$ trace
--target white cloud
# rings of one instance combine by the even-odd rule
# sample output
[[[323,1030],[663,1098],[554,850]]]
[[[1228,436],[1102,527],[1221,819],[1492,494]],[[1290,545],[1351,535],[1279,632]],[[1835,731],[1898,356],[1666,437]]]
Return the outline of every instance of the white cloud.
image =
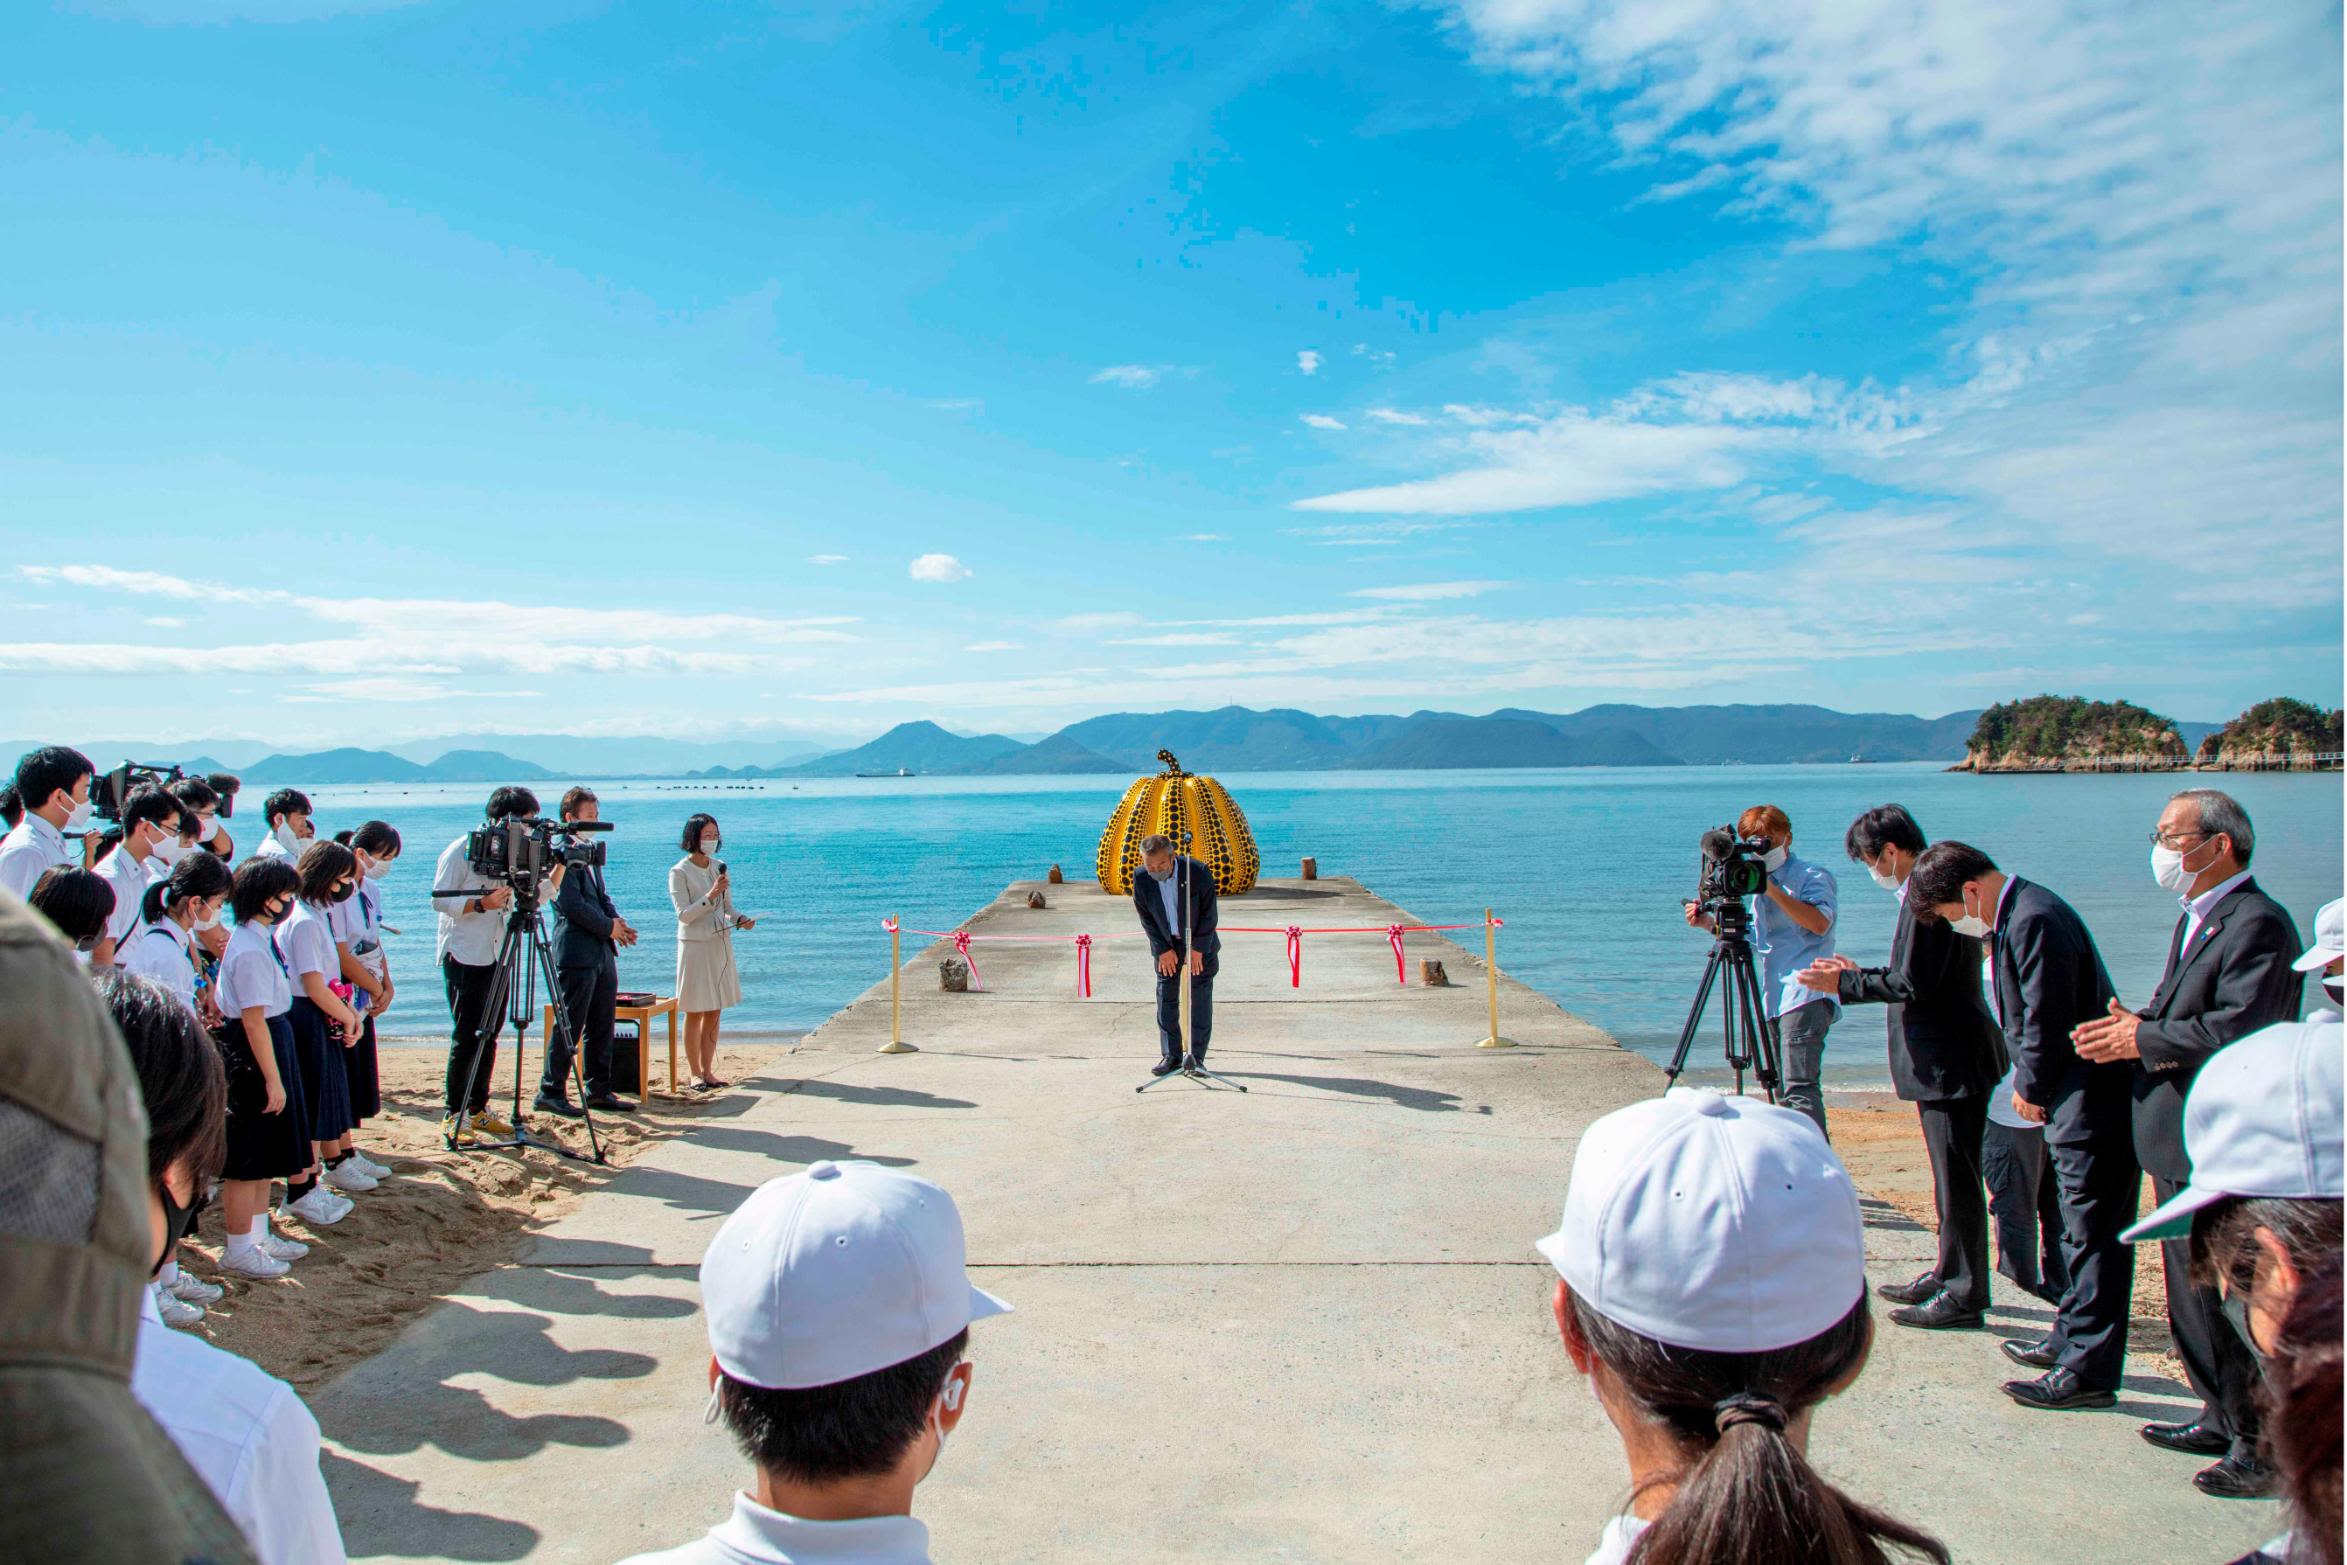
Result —
[[[1216,542],[1227,541],[1224,534],[1208,532],[1183,535],[1179,541],[1198,543]]]
[[[819,566],[829,566],[847,562],[849,556],[833,553],[819,553],[807,556],[807,563]]]
[[[1317,413],[1307,413],[1300,416],[1302,422],[1313,429],[1327,431],[1344,431],[1347,427],[1341,420],[1333,416]]]
[[[172,616],[149,616],[143,618],[143,623],[151,627],[169,629],[183,628],[187,623],[183,618]]]
[[[1431,421],[1423,414],[1382,407],[1375,407],[1368,410],[1366,416],[1373,421],[1388,425],[1417,427],[1428,425]]]
[[[1143,624],[1143,618],[1139,613],[1130,611],[1088,611],[1061,617],[1052,624],[1061,631],[1081,634],[1110,629],[1124,628]]]
[[[1316,375],[1323,363],[1322,355],[1316,350],[1306,349],[1298,352],[1296,356],[1297,369],[1307,377]]]
[[[1363,358],[1382,368],[1390,366],[1395,362],[1396,356],[1392,351],[1377,349],[1366,343],[1354,343],[1350,351],[1354,356]]]
[[[303,687],[303,693],[281,697],[285,702],[314,704],[359,702],[409,704],[455,699],[499,701],[542,699],[542,692],[527,689],[499,690],[456,687],[435,679],[401,676],[351,678],[313,683]]]
[[[1452,600],[1474,597],[1511,585],[1503,581],[1471,580],[1355,589],[1350,596],[1389,601],[1414,602]]]
[[[920,555],[913,559],[908,566],[908,575],[913,580],[932,583],[948,583],[966,579],[972,573],[957,557],[948,553],[932,552]]]
[[[1156,386],[1163,379],[1164,371],[1161,367],[1137,364],[1123,364],[1104,367],[1089,378],[1091,384],[1107,384],[1126,389],[1147,389]]]
[[[990,640],[970,644],[962,648],[964,652],[970,654],[994,653],[1020,650],[1022,644],[1016,641],[1002,640]]]
[[[935,410],[959,413],[982,413],[985,406],[984,399],[977,397],[948,397],[928,399],[926,405]]]
[[[1476,515],[1589,504],[1665,492],[1724,488],[1744,478],[1752,455],[1775,436],[1770,432],[1717,424],[1660,424],[1570,408],[1525,427],[1472,430],[1457,445],[1464,464],[1439,477],[1338,492],[1296,501],[1295,509],[1324,512]]]
[[[1218,646],[1235,644],[1239,639],[1235,635],[1221,632],[1169,632],[1150,636],[1114,639],[1109,644],[1119,646],[1154,647]]]

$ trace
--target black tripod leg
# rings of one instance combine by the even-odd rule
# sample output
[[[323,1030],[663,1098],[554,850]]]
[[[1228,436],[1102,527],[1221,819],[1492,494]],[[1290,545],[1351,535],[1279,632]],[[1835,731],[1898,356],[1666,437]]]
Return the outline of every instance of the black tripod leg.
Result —
[[[1748,964],[1739,972],[1739,979],[1747,994],[1745,1022],[1749,1049],[1756,1064],[1756,1069],[1769,1101],[1773,1104],[1781,1100],[1783,1081],[1781,1055],[1775,1021],[1769,1017],[1763,1004],[1757,975]]]
[[[542,970],[550,975],[549,988],[557,1023],[571,1045],[571,1073],[578,1090],[578,1102],[589,1137],[593,1160],[598,1164],[605,1162],[592,1112],[588,1105],[583,1066],[583,1039],[578,1035],[568,1011],[567,998],[560,985],[560,972],[554,961],[542,925],[533,929],[533,960],[542,964]]]
[[[1666,1084],[1674,1083],[1685,1069],[1686,1061],[1706,1008],[1723,961],[1722,949],[1716,943],[1708,960],[1704,974],[1666,1072]]]
[[[502,1030],[506,999],[510,987],[511,961],[516,933],[509,923],[501,942],[499,953],[493,964],[492,975],[475,1018],[475,1043],[462,1090],[452,1108],[457,1131],[469,1128],[472,1097],[487,1049],[480,1033],[486,1023],[489,1042]],[[457,1144],[453,1133],[447,1140],[453,1150]]]

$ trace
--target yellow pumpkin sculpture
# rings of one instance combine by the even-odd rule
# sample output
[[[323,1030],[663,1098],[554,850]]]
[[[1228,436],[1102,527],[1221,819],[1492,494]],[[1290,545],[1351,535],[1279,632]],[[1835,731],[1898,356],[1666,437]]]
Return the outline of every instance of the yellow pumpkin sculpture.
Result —
[[[1151,834],[1165,834],[1180,850],[1185,832],[1192,835],[1186,850],[1211,868],[1218,894],[1242,894],[1255,886],[1261,859],[1242,811],[1215,778],[1185,773],[1169,750],[1157,753],[1167,771],[1131,783],[1104,830],[1097,852],[1097,880],[1111,894],[1129,894],[1140,863],[1140,841]]]

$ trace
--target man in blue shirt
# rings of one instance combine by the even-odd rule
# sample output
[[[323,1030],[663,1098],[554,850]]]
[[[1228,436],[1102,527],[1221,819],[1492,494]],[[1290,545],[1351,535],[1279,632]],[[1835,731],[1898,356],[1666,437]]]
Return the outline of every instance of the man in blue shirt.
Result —
[[[1779,1102],[1810,1117],[1824,1133],[1826,1121],[1820,1078],[1826,1032],[1839,1016],[1839,1000],[1800,984],[1799,973],[1812,963],[1831,955],[1837,896],[1835,877],[1822,866],[1791,855],[1792,828],[1786,813],[1772,804],[1745,809],[1736,828],[1748,840],[1766,840],[1767,888],[1754,907],[1752,947],[1759,964],[1763,1004],[1779,1035],[1784,1079]],[[1686,919],[1691,926],[1708,929],[1711,921],[1690,905]]]

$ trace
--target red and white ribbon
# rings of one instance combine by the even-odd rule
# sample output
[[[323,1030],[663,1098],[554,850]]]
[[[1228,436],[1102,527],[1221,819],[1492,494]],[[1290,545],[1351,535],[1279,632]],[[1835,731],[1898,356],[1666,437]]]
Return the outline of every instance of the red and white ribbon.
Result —
[[[884,931],[893,935],[899,932],[900,926],[899,921],[895,916],[883,917],[882,926]]]
[[[1286,929],[1286,951],[1291,970],[1291,988],[1300,988],[1301,942],[1303,932],[1300,926],[1290,924]]]
[[[1404,934],[1405,926],[1398,924],[1388,925],[1386,932],[1395,958],[1397,970],[1397,983],[1407,987],[1406,971],[1404,951]]]
[[[983,989],[982,979],[974,961],[971,957],[972,936],[966,931],[956,931],[952,935],[952,939],[958,953],[969,968],[970,988],[974,991]]]
[[[1093,937],[1089,934],[1080,934],[1075,937],[1077,965],[1077,985],[1079,998],[1090,998],[1092,993],[1091,974],[1091,951]]]

